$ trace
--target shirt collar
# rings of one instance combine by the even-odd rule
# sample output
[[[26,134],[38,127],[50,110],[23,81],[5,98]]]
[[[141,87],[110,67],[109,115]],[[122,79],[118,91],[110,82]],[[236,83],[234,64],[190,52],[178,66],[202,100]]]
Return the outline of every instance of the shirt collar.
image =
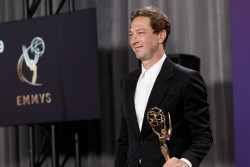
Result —
[[[166,56],[165,52],[164,54],[158,62],[154,64],[151,68],[147,70],[142,66],[144,65],[141,65],[142,70],[142,74],[146,71],[147,75],[155,74],[159,75],[157,74],[159,73],[164,61],[165,61],[166,57]]]

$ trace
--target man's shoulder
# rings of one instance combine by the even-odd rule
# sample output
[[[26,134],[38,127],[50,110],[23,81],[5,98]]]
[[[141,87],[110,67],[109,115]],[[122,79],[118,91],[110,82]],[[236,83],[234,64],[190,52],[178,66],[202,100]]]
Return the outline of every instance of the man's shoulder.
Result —
[[[183,73],[188,73],[194,71],[194,70],[186,67],[182,65],[174,63],[175,70],[180,72]]]
[[[174,73],[180,75],[184,76],[188,76],[196,74],[200,75],[201,74],[197,71],[193,69],[185,67],[181,65],[173,63],[175,64],[174,67]]]

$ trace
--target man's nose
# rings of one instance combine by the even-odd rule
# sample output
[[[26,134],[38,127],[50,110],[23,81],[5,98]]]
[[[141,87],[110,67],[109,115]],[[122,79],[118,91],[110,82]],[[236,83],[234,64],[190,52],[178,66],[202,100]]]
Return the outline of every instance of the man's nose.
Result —
[[[133,37],[131,37],[130,41],[132,45],[137,45],[135,44],[139,43],[137,36],[138,35],[133,35]]]

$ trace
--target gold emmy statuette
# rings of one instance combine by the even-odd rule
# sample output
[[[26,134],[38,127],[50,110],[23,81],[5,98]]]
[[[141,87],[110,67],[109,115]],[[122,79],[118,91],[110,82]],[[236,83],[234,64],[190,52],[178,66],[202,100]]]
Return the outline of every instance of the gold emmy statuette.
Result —
[[[160,144],[161,151],[166,161],[167,161],[170,159],[169,152],[167,145],[165,143],[165,139],[168,140],[170,140],[170,137],[172,133],[172,125],[170,115],[168,112],[169,126],[167,130],[166,125],[166,121],[165,116],[162,110],[156,107],[153,108],[149,109],[149,110],[147,113],[147,118],[148,122],[152,129],[154,133],[158,136]]]

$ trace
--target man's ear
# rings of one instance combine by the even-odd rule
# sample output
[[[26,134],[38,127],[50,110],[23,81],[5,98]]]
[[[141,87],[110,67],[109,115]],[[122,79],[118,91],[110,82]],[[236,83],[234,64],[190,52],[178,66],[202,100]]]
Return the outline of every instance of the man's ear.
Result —
[[[159,43],[163,43],[163,42],[167,36],[166,30],[161,30],[163,31],[160,31],[158,35],[159,39]]]

